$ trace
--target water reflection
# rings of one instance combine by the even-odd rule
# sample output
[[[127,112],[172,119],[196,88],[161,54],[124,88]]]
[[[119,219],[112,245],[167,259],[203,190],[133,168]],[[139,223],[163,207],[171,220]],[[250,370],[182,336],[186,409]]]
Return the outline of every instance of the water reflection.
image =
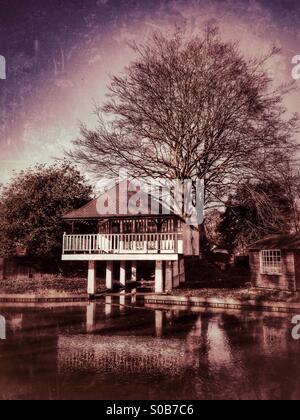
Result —
[[[109,318],[111,316],[112,312],[112,298],[111,296],[107,296],[106,298],[105,296],[105,316]]]
[[[86,324],[86,329],[88,333],[89,333],[93,332],[96,326],[96,312],[97,306],[96,302],[91,302],[87,305]]]
[[[145,308],[132,296],[124,295],[117,298],[108,297],[101,303],[92,302],[87,305],[5,306],[0,310],[7,320],[8,336],[6,342],[0,342],[0,398],[51,398],[148,399],[241,399],[300,399],[298,379],[300,373],[299,360],[299,343],[291,338],[290,316],[286,315],[213,311],[209,313],[199,308],[193,312],[167,308]]]
[[[120,307],[120,312],[123,313],[125,312],[126,296],[126,292],[124,291],[120,293],[119,301]]]
[[[207,334],[208,358],[208,362],[210,366],[214,366],[215,369],[219,369],[223,366],[228,367],[232,364],[232,357],[229,339],[226,334],[226,330],[219,325],[219,323],[213,322],[209,322],[207,328]]]
[[[160,338],[163,336],[164,324],[164,318],[165,314],[163,311],[157,310],[155,312],[155,329],[156,337]]]

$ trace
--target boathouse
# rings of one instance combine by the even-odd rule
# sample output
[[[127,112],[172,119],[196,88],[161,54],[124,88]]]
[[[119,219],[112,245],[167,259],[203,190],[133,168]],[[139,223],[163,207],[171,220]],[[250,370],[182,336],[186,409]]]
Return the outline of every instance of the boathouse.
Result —
[[[300,289],[300,234],[295,235],[282,235],[269,237],[255,243],[249,247],[251,274],[252,284],[254,287],[290,291],[294,292]]]
[[[199,231],[194,227],[186,223],[182,217],[165,208],[162,203],[153,206],[153,197],[148,193],[129,192],[122,183],[116,185],[83,207],[69,213],[64,216],[68,229],[63,238],[63,261],[88,261],[88,295],[93,296],[96,292],[96,269],[99,262],[106,262],[106,289],[113,289],[113,278],[114,264],[119,267],[119,286],[126,287],[126,265],[131,264],[131,281],[137,281],[137,262],[149,262],[155,270],[155,292],[160,293],[172,290],[185,281],[185,258],[189,256],[199,256]]]

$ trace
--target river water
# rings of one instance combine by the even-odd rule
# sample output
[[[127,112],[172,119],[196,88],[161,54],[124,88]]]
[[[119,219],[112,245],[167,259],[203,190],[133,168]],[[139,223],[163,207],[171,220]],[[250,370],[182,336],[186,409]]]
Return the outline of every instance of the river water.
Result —
[[[291,315],[273,315],[264,313],[215,311],[209,312],[199,309],[193,313],[171,308],[145,307],[141,304],[120,301],[110,300],[104,302],[85,304],[20,305],[4,304],[0,305],[0,314],[6,318],[6,340],[0,340],[0,399],[151,399],[197,400],[206,399],[300,399],[300,342],[292,339],[291,332]]]

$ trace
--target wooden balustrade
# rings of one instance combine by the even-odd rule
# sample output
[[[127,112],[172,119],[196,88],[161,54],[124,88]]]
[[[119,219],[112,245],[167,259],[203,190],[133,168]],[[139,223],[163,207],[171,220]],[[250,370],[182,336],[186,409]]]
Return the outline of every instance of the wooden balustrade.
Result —
[[[174,233],[138,233],[136,234],[104,234],[82,235],[64,235],[63,242],[63,254],[72,253],[77,253],[84,254],[88,253],[93,254],[97,253],[110,254],[138,254],[161,253],[167,253],[178,254],[182,253],[182,238],[180,234]]]

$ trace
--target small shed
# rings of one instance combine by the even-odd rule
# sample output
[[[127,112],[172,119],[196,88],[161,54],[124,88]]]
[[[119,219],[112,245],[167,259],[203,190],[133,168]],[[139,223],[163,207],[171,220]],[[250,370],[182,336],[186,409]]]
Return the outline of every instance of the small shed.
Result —
[[[279,235],[266,238],[255,243],[249,247],[250,264],[252,285],[258,288],[274,289],[294,292],[300,289],[300,234],[292,235]]]

